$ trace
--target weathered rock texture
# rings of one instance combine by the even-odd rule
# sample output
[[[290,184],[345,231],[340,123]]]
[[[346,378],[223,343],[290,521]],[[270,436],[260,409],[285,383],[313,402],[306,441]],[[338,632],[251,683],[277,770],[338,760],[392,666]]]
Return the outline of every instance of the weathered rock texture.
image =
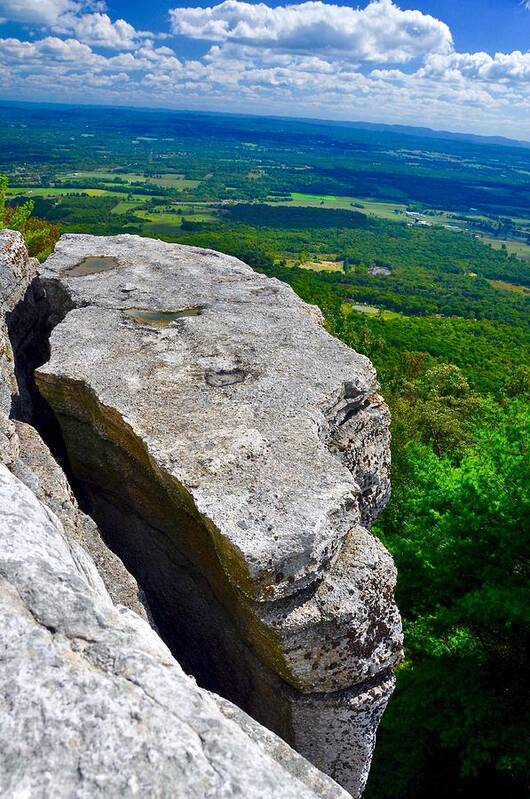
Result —
[[[64,474],[33,427],[9,418],[11,408],[30,410],[32,389],[23,361],[46,349],[37,340],[31,347],[31,320],[40,332],[35,309],[44,296],[38,281],[28,287],[38,264],[28,260],[20,235],[2,230],[0,240],[0,653],[0,796],[49,798],[137,796],[215,799],[244,796],[253,799],[346,799],[347,794],[274,735],[228,702],[199,688],[184,672],[147,621],[136,583],[118,558],[106,548],[94,523],[80,511]],[[14,375],[15,358],[7,338],[6,317],[21,355],[17,370],[23,387],[20,393]]]
[[[81,547],[71,542],[58,518],[17,478],[0,464],[0,619],[1,629],[0,690],[0,792],[1,796],[63,799],[105,797],[173,797],[184,799],[219,799],[232,797],[286,799],[346,799],[347,794],[274,736],[243,717],[242,712],[210,696],[187,677],[162,642],[144,620],[123,606],[114,606],[91,559]]]
[[[36,279],[38,261],[29,258],[21,235],[14,231],[0,231],[0,462],[9,468],[60,518],[71,539],[82,545],[96,562],[101,576],[114,601],[125,605],[146,618],[146,608],[136,581],[126,570],[121,560],[105,545],[93,520],[81,512],[64,473],[41,438],[33,427],[11,418],[15,409],[15,416],[22,404],[31,405],[31,398],[22,399],[15,373],[15,356],[8,332],[9,323],[16,325],[15,346],[23,352],[26,347],[32,352],[49,354],[48,343],[35,338],[35,327],[39,328],[39,316],[35,296],[44,299],[44,292]]]
[[[0,456],[1,462],[11,466],[18,456],[19,447],[14,423],[10,420],[13,398],[17,391],[14,369],[14,353],[8,336],[6,316],[23,298],[30,282],[36,274],[37,262],[33,259],[29,259],[21,235],[9,231],[0,231]]]
[[[212,252],[128,236],[109,238],[65,236],[41,273],[50,315],[63,320],[52,331],[50,360],[37,371],[38,386],[59,420],[71,468],[106,536],[144,587],[158,623],[172,649],[203,684],[235,701],[356,794],[364,785],[378,721],[392,688],[390,669],[402,652],[399,618],[393,602],[394,570],[390,557],[366,529],[389,497],[388,410],[377,393],[376,379],[369,361],[328,335],[319,323],[319,312],[300,301],[288,287],[257,274],[238,260]],[[104,272],[90,273],[93,257],[103,258]]]
[[[144,590],[157,626],[178,661],[206,687],[234,701],[358,797],[366,782],[377,726],[393,687],[391,669],[401,657],[401,629],[393,598],[395,571],[389,555],[368,528],[389,497],[389,417],[369,361],[326,334],[318,310],[301,302],[287,286],[259,275],[238,260],[217,253],[130,236],[107,238],[65,235],[14,312],[10,323],[19,387],[17,404],[20,417],[37,422],[73,477],[83,505]],[[225,715],[236,717],[248,734],[264,730],[227,703],[217,700]],[[114,579],[103,555],[92,549],[113,591]],[[127,602],[122,573],[115,579]],[[51,356],[46,340],[51,330]]]

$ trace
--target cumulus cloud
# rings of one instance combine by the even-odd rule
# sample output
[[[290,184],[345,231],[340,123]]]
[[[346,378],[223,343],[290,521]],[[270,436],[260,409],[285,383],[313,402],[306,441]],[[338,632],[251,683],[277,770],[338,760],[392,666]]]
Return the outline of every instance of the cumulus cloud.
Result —
[[[115,49],[131,49],[135,47],[139,39],[148,34],[136,31],[134,27],[123,19],[119,19],[113,22],[106,13],[93,13],[91,14],[84,14],[78,17],[68,14],[59,19],[52,29],[58,32],[71,33],[83,42],[97,46]]]
[[[10,64],[18,64],[24,61],[27,68],[30,64],[39,64],[47,60],[50,65],[56,62],[81,62],[93,61],[96,57],[88,46],[81,43],[76,40],[65,40],[55,37],[48,37],[35,42],[22,41],[16,38],[0,39],[0,63]]]
[[[288,51],[321,52],[336,53],[358,61],[403,62],[430,52],[449,52],[452,48],[452,35],[447,25],[431,16],[415,10],[402,10],[390,0],[374,0],[364,10],[317,1],[271,8],[263,3],[252,4],[238,0],[225,0],[219,4],[204,8],[175,8],[170,11],[171,28],[174,33],[195,39],[223,42],[227,41]]]
[[[133,49],[141,39],[151,35],[146,32],[137,31],[131,24],[122,19],[112,21],[105,11],[105,3],[98,0],[0,0],[0,14],[4,15],[4,20],[45,27],[57,33],[73,36],[87,44],[114,49]]]
[[[27,37],[0,39],[0,86],[3,97],[98,101],[145,105],[210,108],[411,123],[513,134],[515,121],[520,135],[526,136],[530,107],[530,53],[459,53],[454,50],[450,31],[444,23],[418,11],[403,11],[392,0],[375,0],[362,9],[310,1],[276,8],[231,0],[206,8],[173,9],[170,16],[173,32],[206,42],[199,57],[185,59],[168,46],[155,47],[154,36],[136,30],[127,20],[111,20],[103,2],[87,0],[0,0],[0,17],[29,26]]]
[[[530,77],[530,52],[514,51],[510,53],[497,53],[493,56],[485,52],[469,53],[453,53],[449,55],[436,55],[430,56],[420,74],[425,77],[438,78],[444,80],[465,79],[490,82],[511,82],[528,81]]]
[[[80,0],[0,0],[0,13],[6,20],[34,25],[51,26],[56,22],[57,18],[65,14],[77,14],[84,8],[94,5]]]
[[[142,73],[154,69],[162,73],[171,74],[181,69],[181,62],[170,49],[165,47],[155,48],[151,42],[146,42],[133,53],[125,52],[112,56],[105,56],[96,52],[88,45],[72,38],[64,39],[54,36],[50,36],[33,42],[24,41],[14,38],[0,39],[0,65],[16,67],[22,76],[38,70],[41,75],[58,75],[69,76],[72,72],[80,75],[80,86],[83,86],[83,79],[92,73],[100,76],[105,73],[121,73],[121,77],[130,76],[138,77],[137,73]]]

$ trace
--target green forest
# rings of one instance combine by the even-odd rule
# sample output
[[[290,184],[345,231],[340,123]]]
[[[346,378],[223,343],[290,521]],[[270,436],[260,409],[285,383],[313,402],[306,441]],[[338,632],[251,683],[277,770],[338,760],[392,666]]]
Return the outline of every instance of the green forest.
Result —
[[[392,498],[374,530],[394,556],[399,573],[397,599],[404,619],[406,656],[397,673],[397,689],[381,725],[366,799],[412,799],[480,796],[522,799],[529,794],[530,661],[530,197],[527,180],[530,149],[383,131],[376,133],[345,126],[187,114],[120,112],[96,120],[90,109],[55,112],[19,107],[6,111],[9,121],[0,151],[0,223],[23,231],[31,253],[44,261],[61,232],[132,233],[215,249],[240,257],[257,270],[287,283],[305,300],[321,307],[328,331],[371,359],[392,413]]]

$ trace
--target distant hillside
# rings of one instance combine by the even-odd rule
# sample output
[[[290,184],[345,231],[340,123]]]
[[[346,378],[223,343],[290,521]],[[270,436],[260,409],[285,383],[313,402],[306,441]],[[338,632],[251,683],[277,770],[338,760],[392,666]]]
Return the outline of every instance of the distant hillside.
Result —
[[[211,125],[216,120],[232,120],[227,124],[230,129],[235,121],[239,126],[243,120],[249,130],[266,126],[268,121],[276,124],[280,122],[287,126],[308,126],[328,129],[326,134],[330,134],[329,128],[341,128],[354,131],[367,131],[416,138],[460,142],[483,145],[525,148],[530,149],[530,141],[512,139],[501,136],[486,136],[469,133],[454,132],[443,130],[435,130],[427,127],[365,122],[361,121],[344,121],[290,116],[286,117],[271,115],[252,115],[233,113],[206,111],[193,111],[185,109],[151,108],[121,106],[120,112],[133,112],[164,115],[167,120],[173,117],[186,118],[189,123],[201,117],[209,118]],[[51,103],[47,102],[37,103],[4,100],[0,98],[0,108],[4,107],[12,111],[17,107],[28,110],[67,110],[68,108],[89,111],[106,111],[108,106]]]
[[[310,120],[317,123],[361,130],[370,130],[431,139],[465,141],[477,144],[516,147],[530,148],[530,141],[512,139],[501,136],[486,136],[469,133],[462,133],[443,130],[436,130],[426,127],[409,126],[393,124],[373,123],[358,121],[350,121],[344,122],[334,121]]]

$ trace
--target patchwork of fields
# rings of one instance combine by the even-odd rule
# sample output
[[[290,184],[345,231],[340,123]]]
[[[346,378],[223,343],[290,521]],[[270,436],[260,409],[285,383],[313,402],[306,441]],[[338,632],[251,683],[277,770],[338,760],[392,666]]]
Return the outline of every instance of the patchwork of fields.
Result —
[[[89,197],[116,197],[116,203],[111,209],[111,214],[120,215],[135,211],[141,221],[141,233],[171,237],[177,235],[184,218],[196,222],[211,222],[218,216],[222,208],[238,202],[237,187],[225,186],[223,191],[231,193],[230,199],[223,198],[213,202],[201,201],[202,208],[185,196],[201,185],[201,180],[186,178],[183,174],[165,173],[148,174],[137,172],[114,171],[93,169],[89,170],[57,173],[55,186],[12,186],[8,191],[11,197],[65,197],[80,193]],[[526,240],[526,225],[530,229],[530,224],[522,217],[513,221],[521,226],[519,237],[511,230],[509,234],[488,235],[480,232],[486,220],[482,214],[468,213],[463,221],[459,213],[425,208],[420,211],[410,212],[406,203],[385,202],[363,197],[292,192],[283,197],[266,197],[264,201],[275,206],[353,211],[381,220],[417,226],[441,226],[455,233],[475,232],[487,246],[530,260],[530,245]],[[156,219],[146,206],[162,196],[159,191],[173,190],[174,196],[165,208],[156,212],[161,217]],[[252,174],[252,180],[259,180],[264,174]],[[210,181],[214,177],[210,172],[206,177]],[[330,266],[331,271],[336,271],[336,266]]]

